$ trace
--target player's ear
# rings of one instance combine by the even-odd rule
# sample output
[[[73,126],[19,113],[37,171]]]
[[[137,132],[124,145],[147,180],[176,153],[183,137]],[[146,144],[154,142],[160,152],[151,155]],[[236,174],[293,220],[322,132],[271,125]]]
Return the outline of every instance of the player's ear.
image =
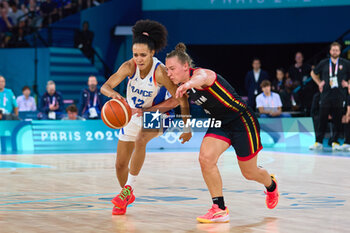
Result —
[[[151,50],[151,52],[152,58],[155,54],[155,50]]]
[[[188,62],[185,62],[183,65],[184,70],[188,70],[189,69],[189,65]]]

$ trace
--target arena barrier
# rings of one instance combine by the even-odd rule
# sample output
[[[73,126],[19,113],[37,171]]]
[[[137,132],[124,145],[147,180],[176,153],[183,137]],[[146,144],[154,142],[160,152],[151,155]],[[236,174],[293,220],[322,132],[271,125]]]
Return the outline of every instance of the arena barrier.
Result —
[[[0,144],[2,153],[9,153],[42,152],[46,153],[55,152],[88,152],[92,153],[111,152],[115,152],[118,139],[119,130],[113,130],[109,128],[100,120],[78,121],[35,121],[0,121]],[[314,130],[311,118],[278,118],[270,119],[259,119],[261,127],[261,139],[264,147],[284,148],[295,147],[307,147],[314,142]],[[165,134],[152,140],[147,147],[148,150],[160,150],[164,149],[171,150],[198,150],[206,130],[194,128],[192,140],[182,145],[178,139],[182,131],[178,126],[167,129]]]

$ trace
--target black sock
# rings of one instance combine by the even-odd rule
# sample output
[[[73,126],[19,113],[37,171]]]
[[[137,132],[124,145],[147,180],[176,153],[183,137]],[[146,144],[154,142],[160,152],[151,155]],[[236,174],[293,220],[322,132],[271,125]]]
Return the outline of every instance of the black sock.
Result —
[[[222,196],[220,197],[216,197],[212,198],[213,203],[218,205],[219,208],[223,210],[225,210],[224,197]]]
[[[274,180],[272,180],[272,184],[268,187],[266,187],[266,188],[268,192],[273,192],[276,188],[276,184]]]

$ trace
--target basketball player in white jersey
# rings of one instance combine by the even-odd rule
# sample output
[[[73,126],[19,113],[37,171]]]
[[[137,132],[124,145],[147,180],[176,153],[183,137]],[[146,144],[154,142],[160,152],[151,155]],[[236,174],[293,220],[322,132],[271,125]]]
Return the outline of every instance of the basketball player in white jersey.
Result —
[[[125,214],[127,205],[131,204],[135,199],[133,192],[136,178],[140,171],[144,162],[145,156],[146,144],[153,138],[160,135],[164,132],[157,130],[151,131],[147,131],[142,130],[142,111],[155,111],[166,112],[174,108],[180,103],[181,108],[181,112],[183,116],[189,116],[189,104],[185,97],[177,99],[174,98],[177,87],[168,77],[165,67],[157,58],[153,57],[155,53],[165,47],[167,42],[167,31],[165,27],[156,21],[144,20],[139,20],[133,27],[133,44],[132,48],[133,54],[133,58],[123,63],[116,73],[111,76],[101,88],[101,92],[108,97],[113,98],[123,98],[120,94],[112,89],[119,85],[124,79],[128,77],[127,94],[126,100],[132,109],[133,113],[131,120],[127,126],[120,130],[119,139],[117,148],[116,171],[117,177],[122,190],[112,201],[114,205],[112,214],[117,215],[121,215]],[[183,133],[180,137],[183,143],[189,140],[192,136],[191,129],[184,129]],[[165,96],[164,86],[173,97],[166,99]],[[162,102],[155,103],[159,96]],[[183,120],[187,122],[187,117]]]

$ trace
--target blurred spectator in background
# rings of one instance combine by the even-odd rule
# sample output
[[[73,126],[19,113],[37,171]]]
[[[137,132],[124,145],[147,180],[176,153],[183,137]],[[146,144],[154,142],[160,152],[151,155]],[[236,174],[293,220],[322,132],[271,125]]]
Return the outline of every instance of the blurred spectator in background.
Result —
[[[295,55],[295,64],[291,66],[290,67],[288,71],[290,76],[290,77],[294,83],[294,87],[295,86],[301,85],[304,81],[305,82],[308,77],[310,77],[311,67],[310,65],[306,64],[303,62],[304,58],[302,53],[301,52],[297,52]]]
[[[261,64],[260,59],[256,58],[254,58],[252,64],[253,70],[249,71],[246,75],[245,80],[245,87],[248,93],[248,105],[253,108],[254,112],[256,108],[256,96],[261,93],[261,89],[260,86],[263,80],[270,80],[269,76],[267,72],[261,69]]]
[[[287,78],[284,83],[284,89],[279,93],[282,103],[282,111],[297,111],[299,108],[295,100],[295,95],[293,92],[293,80],[292,82],[291,78]]]
[[[59,13],[59,17],[61,18],[66,16],[70,14],[72,9],[72,1],[70,0],[51,0],[55,3]]]
[[[104,102],[104,96],[100,93],[100,89],[97,86],[98,84],[96,76],[90,76],[88,79],[88,88],[83,89],[82,93],[81,91],[80,104],[79,111],[80,115],[87,119],[99,119],[101,115],[101,110],[103,106]]]
[[[14,25],[12,21],[8,16],[9,7],[8,6],[7,2],[1,2],[0,5],[0,47],[4,48],[7,47],[12,35],[11,31]],[[6,6],[7,4],[7,8]]]
[[[344,88],[350,76],[350,62],[340,57],[341,51],[341,46],[338,42],[333,42],[330,47],[330,53],[331,57],[323,60],[317,65],[311,73],[312,78],[319,87],[320,95],[319,123],[317,129],[315,129],[316,133],[316,142],[308,149],[315,150],[323,150],[323,141],[328,123],[328,116],[331,115],[334,126],[333,134],[328,143],[332,145],[332,149],[336,150],[340,147],[339,144],[338,139],[342,130],[341,124],[343,107],[343,103],[345,102],[347,90]]]
[[[22,89],[22,93],[23,95],[17,97],[17,101],[18,109],[20,112],[23,111],[36,111],[37,109],[36,102],[35,104],[35,99],[31,96],[30,95],[31,91],[29,87],[28,86],[24,86]]]
[[[62,118],[62,120],[86,120],[82,117],[78,116],[78,111],[77,107],[73,104],[74,105],[70,105],[66,108],[67,116]]]
[[[3,112],[0,108],[0,120],[19,120],[19,118],[14,114],[3,114]]]
[[[42,25],[43,18],[42,15],[43,14],[40,10],[40,6],[37,4],[36,0],[29,0],[29,2],[26,9],[23,6],[24,10],[21,8],[25,13],[30,13],[28,19],[27,17],[28,25],[33,31],[33,28],[40,28]]]
[[[2,76],[0,76],[0,110],[2,111],[2,115],[4,115],[10,119],[12,114],[16,119],[18,116],[18,109],[16,99],[14,94],[11,89],[9,89],[5,88],[6,84],[6,81],[4,77]]]
[[[91,60],[92,63],[94,63],[94,51],[92,45],[94,34],[93,32],[89,30],[89,24],[86,20],[83,24],[83,28],[82,30],[78,30],[75,32],[74,39],[74,46],[77,48],[81,49],[84,55]]]
[[[276,78],[273,82],[272,87],[272,91],[277,92],[275,93],[280,93],[282,90],[283,92],[285,80],[285,72],[283,68],[279,68],[277,69],[276,70]]]
[[[57,3],[55,1],[51,0],[46,0],[46,1],[41,3],[40,8],[41,14],[42,14],[44,18],[42,24],[45,26],[49,25],[53,22],[58,20],[59,19],[59,15],[57,7],[58,7]]]
[[[313,82],[311,76],[310,78],[311,66],[308,64],[304,63],[304,58],[302,52],[297,52],[295,55],[295,64],[291,65],[288,72],[293,82],[293,85],[295,101],[300,105],[300,110],[304,112],[306,116],[310,115],[311,106],[313,97],[318,91],[317,85]]]
[[[265,117],[263,118],[270,117],[284,117],[291,116],[286,114],[282,114],[282,103],[279,94],[272,92],[271,91],[271,82],[267,80],[263,80],[261,84],[261,87],[263,92],[256,97],[256,102],[259,113],[260,113],[260,117]]]
[[[30,47],[29,43],[25,40],[25,34],[24,29],[25,28],[22,27],[18,28],[9,42],[8,47],[15,48],[19,48]]]
[[[9,3],[11,10],[8,15],[11,20],[12,20],[13,24],[13,26],[20,27],[24,27],[25,25],[25,18],[23,17],[25,13],[22,10],[18,9],[18,7],[17,3],[13,0],[10,0]]]
[[[56,87],[54,82],[50,80],[50,81],[47,82],[46,90],[47,88],[47,90],[41,98],[40,104],[41,118],[44,119],[49,119],[53,120],[57,119],[61,119],[64,108],[63,99],[62,95],[58,92],[56,91]]]

